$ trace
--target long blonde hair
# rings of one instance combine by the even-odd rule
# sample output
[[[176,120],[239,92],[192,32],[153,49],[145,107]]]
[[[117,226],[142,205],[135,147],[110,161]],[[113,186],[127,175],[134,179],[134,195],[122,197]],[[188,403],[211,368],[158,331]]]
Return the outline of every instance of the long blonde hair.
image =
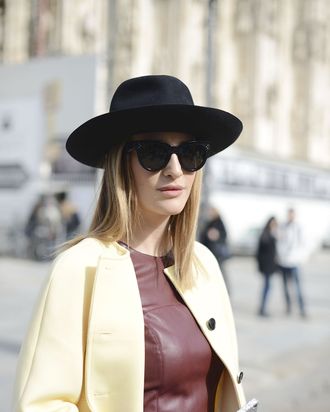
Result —
[[[139,223],[139,213],[136,192],[130,162],[126,161],[123,144],[112,149],[105,159],[103,176],[97,204],[89,230],[86,234],[75,238],[65,244],[65,248],[75,245],[85,238],[92,237],[106,243],[119,241],[124,239],[129,244],[132,234],[132,222]],[[182,289],[191,288],[194,284],[194,269],[199,263],[193,252],[198,218],[202,178],[202,170],[197,170],[190,195],[184,208],[180,214],[171,216],[162,241],[162,247],[165,252],[171,246],[174,260],[176,280]]]

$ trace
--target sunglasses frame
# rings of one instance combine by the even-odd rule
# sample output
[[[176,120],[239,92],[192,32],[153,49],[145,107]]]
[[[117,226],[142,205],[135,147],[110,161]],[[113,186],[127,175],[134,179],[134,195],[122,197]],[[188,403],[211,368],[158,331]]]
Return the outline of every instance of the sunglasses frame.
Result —
[[[194,141],[186,141],[176,146],[172,146],[165,142],[156,140],[143,140],[139,141],[131,141],[126,143],[125,148],[126,152],[128,153],[136,149],[137,156],[140,164],[145,170],[152,172],[156,172],[164,169],[170,160],[173,153],[177,155],[182,169],[189,172],[194,172],[202,168],[206,162],[207,158],[208,158],[207,154],[210,149],[210,144],[206,142],[193,140]],[[154,168],[146,167],[141,160],[139,155],[139,151],[143,150],[144,146],[148,146],[148,142],[154,144],[156,143],[166,148],[167,153],[164,159],[164,165],[158,168]],[[181,158],[183,148],[190,145],[202,146],[205,151],[205,157],[201,163],[197,168],[186,168],[182,165]]]

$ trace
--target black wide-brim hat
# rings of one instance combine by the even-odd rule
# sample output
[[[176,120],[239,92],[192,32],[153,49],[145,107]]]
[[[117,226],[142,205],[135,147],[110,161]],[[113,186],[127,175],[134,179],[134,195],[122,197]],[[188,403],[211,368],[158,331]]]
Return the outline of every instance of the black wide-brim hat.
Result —
[[[130,79],[121,83],[115,92],[112,99],[109,112],[92,118],[84,123],[72,132],[67,141],[66,148],[69,154],[78,161],[89,166],[102,168],[105,155],[115,146],[128,140],[133,134],[148,132],[182,132],[191,134],[197,140],[207,141],[210,145],[209,157],[229,147],[239,136],[243,127],[242,122],[232,114],[222,110],[195,105],[188,87],[181,81],[175,77],[164,75],[150,75]]]

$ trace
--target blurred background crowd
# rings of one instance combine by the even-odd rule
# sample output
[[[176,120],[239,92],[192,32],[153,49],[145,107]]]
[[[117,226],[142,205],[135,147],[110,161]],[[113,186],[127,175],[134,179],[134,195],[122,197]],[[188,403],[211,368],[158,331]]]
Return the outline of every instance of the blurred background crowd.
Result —
[[[296,288],[300,316],[309,318],[299,271],[316,253],[329,254],[330,243],[330,117],[327,113],[330,101],[330,1],[323,0],[0,0],[0,256],[47,262],[55,247],[88,227],[100,179],[100,173],[71,159],[65,152],[65,140],[73,129],[89,118],[107,111],[112,93],[119,83],[127,78],[147,74],[171,74],[183,80],[191,90],[196,104],[213,106],[235,113],[244,123],[243,133],[234,146],[210,159],[205,169],[205,181],[200,218],[199,239],[210,247],[218,257],[231,295],[239,296],[239,284],[232,279],[236,256],[253,258],[253,271],[263,273],[259,279],[260,293],[253,304],[254,311],[263,318],[271,315],[268,305],[275,273],[280,274],[285,312],[291,313],[290,282]],[[298,243],[299,258],[289,261],[283,254]],[[323,258],[320,273],[326,273],[328,269]],[[299,229],[287,229],[293,221]],[[250,261],[243,260],[247,272]]]

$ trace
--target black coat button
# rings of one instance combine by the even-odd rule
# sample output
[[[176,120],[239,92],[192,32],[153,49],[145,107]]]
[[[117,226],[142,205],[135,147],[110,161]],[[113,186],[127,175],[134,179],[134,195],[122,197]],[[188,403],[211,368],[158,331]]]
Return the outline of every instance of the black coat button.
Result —
[[[241,371],[237,377],[237,381],[239,385],[241,383],[243,379],[244,373]]]
[[[216,322],[214,318],[210,318],[207,322],[207,326],[209,330],[214,330],[216,326]]]

